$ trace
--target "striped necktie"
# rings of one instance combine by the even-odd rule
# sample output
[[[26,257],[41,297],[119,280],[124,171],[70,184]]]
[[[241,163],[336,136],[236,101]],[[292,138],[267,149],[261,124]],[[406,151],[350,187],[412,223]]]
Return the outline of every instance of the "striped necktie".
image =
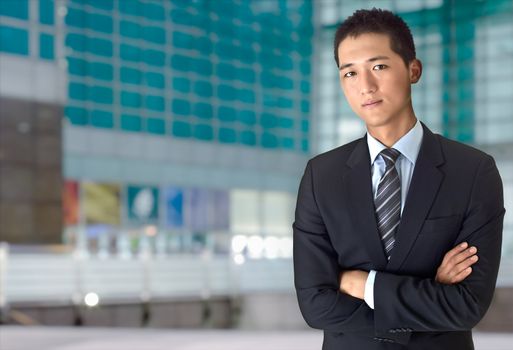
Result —
[[[401,184],[398,173],[396,169],[395,164],[400,152],[392,148],[386,148],[380,152],[386,164],[386,169],[380,180],[374,201],[378,228],[387,258],[390,259],[390,255],[395,243],[395,234],[400,222],[401,196]]]

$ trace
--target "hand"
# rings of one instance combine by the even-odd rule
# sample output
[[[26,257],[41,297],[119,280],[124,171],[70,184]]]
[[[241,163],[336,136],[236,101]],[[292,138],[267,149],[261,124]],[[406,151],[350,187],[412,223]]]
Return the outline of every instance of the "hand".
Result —
[[[477,247],[472,247],[468,248],[468,242],[463,242],[446,253],[441,264],[438,268],[435,281],[445,284],[455,284],[462,281],[471,274],[472,270],[470,266],[477,262],[478,258],[477,254]]]
[[[368,276],[368,272],[359,270],[347,270],[341,272],[339,276],[339,288],[341,292],[348,294],[352,296],[364,300],[364,294],[366,281]]]

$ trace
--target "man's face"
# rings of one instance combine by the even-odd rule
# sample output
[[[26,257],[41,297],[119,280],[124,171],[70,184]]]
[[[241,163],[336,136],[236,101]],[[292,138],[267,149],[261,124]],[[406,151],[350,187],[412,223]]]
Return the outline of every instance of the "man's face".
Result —
[[[391,49],[389,36],[385,34],[368,33],[353,37],[349,36],[340,43],[338,49],[339,63],[339,73],[340,83],[348,102],[353,110],[366,124],[368,128],[399,125],[401,121],[406,121],[414,115],[411,105],[411,83],[417,82],[420,77],[421,70],[420,61],[414,60],[407,67],[401,57]]]

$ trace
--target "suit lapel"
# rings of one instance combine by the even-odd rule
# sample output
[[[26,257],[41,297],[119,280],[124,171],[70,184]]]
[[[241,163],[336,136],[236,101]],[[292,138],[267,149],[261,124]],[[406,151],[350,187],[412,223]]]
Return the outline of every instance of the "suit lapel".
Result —
[[[387,266],[387,270],[396,271],[401,267],[417,237],[418,234],[436,196],[443,178],[443,174],[438,168],[444,161],[439,142],[433,133],[421,122],[424,131],[423,138],[415,166],[398,230],[396,234],[396,241]]]
[[[348,200],[351,216],[354,220],[354,224],[362,240],[362,246],[366,247],[372,261],[378,270],[384,270],[387,264],[387,260],[382,245],[378,230],[375,216],[372,189],[370,159],[366,137],[365,135],[356,145],[346,164],[348,167],[343,177],[343,184],[344,198]]]

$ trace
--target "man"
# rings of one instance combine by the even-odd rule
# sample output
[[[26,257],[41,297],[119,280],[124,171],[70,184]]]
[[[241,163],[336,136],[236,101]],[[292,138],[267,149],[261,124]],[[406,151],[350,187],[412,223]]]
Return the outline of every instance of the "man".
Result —
[[[300,183],[294,225],[294,267],[295,285],[300,309],[307,323],[312,327],[324,330],[323,349],[473,349],[472,329],[483,317],[492,299],[500,260],[503,221],[504,213],[502,183],[493,158],[476,149],[432,133],[415,115],[411,99],[411,85],[419,81],[422,73],[422,63],[416,58],[413,40],[409,29],[401,18],[388,11],[374,9],[357,11],[339,26],[335,35],[334,50],[342,89],[351,108],[366,124],[367,132],[364,137],[310,159]]]

